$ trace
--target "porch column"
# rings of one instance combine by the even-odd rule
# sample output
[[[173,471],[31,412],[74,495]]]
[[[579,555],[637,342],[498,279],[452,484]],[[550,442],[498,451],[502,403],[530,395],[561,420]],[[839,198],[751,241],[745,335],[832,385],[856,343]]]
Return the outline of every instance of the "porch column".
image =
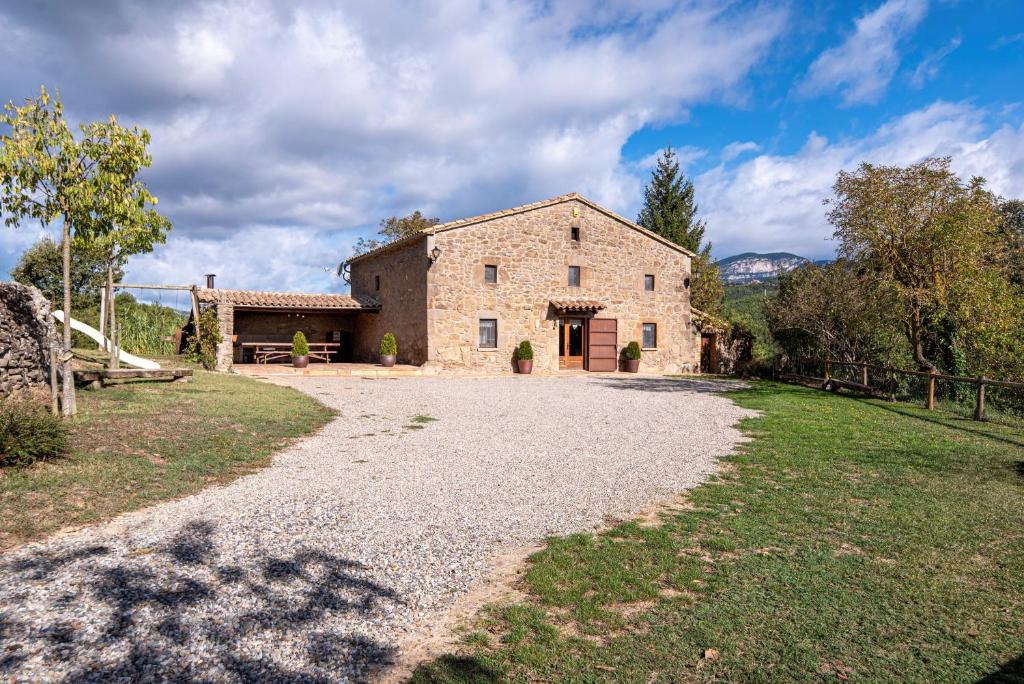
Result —
[[[221,341],[217,347],[216,371],[229,371],[233,362],[233,341],[232,343],[234,310],[232,304],[219,303],[217,306],[217,314]]]

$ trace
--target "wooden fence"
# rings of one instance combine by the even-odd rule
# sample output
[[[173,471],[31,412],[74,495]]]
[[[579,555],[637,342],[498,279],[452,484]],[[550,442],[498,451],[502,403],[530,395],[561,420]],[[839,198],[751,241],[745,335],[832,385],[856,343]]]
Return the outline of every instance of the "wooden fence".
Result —
[[[984,376],[972,377],[948,375],[942,373],[901,369],[862,362],[842,362],[824,358],[798,357],[784,360],[780,357],[776,357],[773,364],[773,377],[777,380],[820,383],[822,389],[834,391],[844,388],[875,396],[886,396],[895,400],[894,381],[897,376],[910,376],[925,379],[927,383],[924,402],[927,409],[934,410],[936,403],[936,382],[941,381],[976,385],[975,397],[974,420],[985,421],[986,411],[986,387],[996,387],[1024,391],[1024,383],[991,379]],[[833,371],[838,368],[852,369],[857,381],[836,377]],[[884,381],[871,383],[871,374],[880,374]],[[821,376],[808,373],[812,370],[824,372]]]

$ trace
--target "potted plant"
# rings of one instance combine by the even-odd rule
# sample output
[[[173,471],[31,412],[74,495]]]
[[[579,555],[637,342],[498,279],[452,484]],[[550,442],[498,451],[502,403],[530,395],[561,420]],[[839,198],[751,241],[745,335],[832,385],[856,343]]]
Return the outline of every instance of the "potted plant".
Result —
[[[516,361],[519,373],[524,374],[530,374],[532,371],[534,354],[530,340],[523,340],[519,345],[516,351]]]
[[[641,356],[641,349],[639,345],[636,341],[631,341],[626,347],[624,353],[626,359],[625,364],[627,372],[636,373],[639,371],[639,367]]]
[[[297,331],[293,336],[291,352],[293,367],[298,368],[306,368],[309,361],[309,347],[306,337],[302,331]]]
[[[397,342],[395,336],[389,332],[383,336],[380,346],[380,361],[382,366],[387,367],[392,367],[396,364],[397,350]]]

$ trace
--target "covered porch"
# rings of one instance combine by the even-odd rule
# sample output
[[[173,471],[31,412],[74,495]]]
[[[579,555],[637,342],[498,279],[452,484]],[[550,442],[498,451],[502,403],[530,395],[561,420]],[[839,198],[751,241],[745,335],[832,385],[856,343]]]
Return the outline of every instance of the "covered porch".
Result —
[[[372,298],[338,294],[311,294],[201,288],[197,293],[200,303],[216,306],[221,340],[218,350],[217,369],[222,370],[251,367],[258,368],[289,365],[290,347],[295,332],[302,331],[311,347],[310,364],[316,368],[362,360],[353,358],[361,316],[376,316],[381,307]]]

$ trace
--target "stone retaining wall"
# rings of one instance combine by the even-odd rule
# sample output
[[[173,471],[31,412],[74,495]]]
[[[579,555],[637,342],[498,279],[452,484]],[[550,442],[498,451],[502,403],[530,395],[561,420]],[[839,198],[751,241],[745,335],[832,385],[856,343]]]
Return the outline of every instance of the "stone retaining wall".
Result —
[[[49,302],[37,289],[12,282],[1,282],[0,287],[0,398],[13,393],[45,386],[49,380],[49,351],[51,339],[57,339]]]

